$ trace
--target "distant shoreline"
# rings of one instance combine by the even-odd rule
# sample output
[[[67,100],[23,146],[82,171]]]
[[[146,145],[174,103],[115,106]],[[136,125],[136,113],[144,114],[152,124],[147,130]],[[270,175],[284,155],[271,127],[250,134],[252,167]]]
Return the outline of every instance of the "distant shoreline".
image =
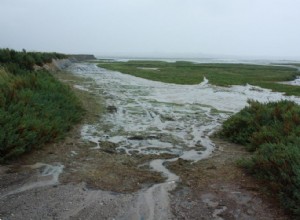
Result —
[[[246,59],[240,58],[221,58],[223,57],[217,58],[171,58],[149,57],[122,57],[98,56],[94,56],[98,59],[101,60],[108,60],[121,62],[125,62],[135,60],[139,60],[144,61],[142,60],[151,61],[162,61],[172,63],[178,61],[184,61],[196,63],[222,63],[243,64],[258,64],[262,65],[279,64],[298,64],[300,63],[300,59],[260,59],[256,58],[250,59],[251,58]]]

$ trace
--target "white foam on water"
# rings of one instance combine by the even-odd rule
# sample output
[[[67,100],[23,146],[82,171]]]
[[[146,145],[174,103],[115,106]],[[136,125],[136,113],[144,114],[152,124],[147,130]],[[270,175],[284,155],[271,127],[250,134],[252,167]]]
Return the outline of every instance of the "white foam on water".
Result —
[[[89,91],[89,89],[81,85],[74,85],[73,87],[80,90],[85,91]]]

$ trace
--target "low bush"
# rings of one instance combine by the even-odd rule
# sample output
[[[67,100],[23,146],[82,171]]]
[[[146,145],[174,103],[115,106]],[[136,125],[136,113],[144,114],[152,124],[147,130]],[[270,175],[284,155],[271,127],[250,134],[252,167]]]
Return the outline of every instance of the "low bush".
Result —
[[[25,75],[15,76],[6,72],[1,69],[0,74],[0,161],[11,159],[51,141],[63,136],[66,131],[70,129],[71,125],[78,121],[81,117],[82,111],[78,101],[67,87],[59,82],[47,72],[44,71],[29,73]]]
[[[263,104],[254,101],[250,101],[248,106],[235,115],[229,118],[224,124],[222,129],[219,134],[223,137],[235,143],[246,145],[250,151],[254,152],[250,159],[244,159],[240,164],[252,174],[259,178],[268,182],[269,189],[277,194],[284,208],[295,216],[300,217],[300,127],[300,106],[293,102],[289,101],[282,101]]]
[[[23,56],[27,52],[16,52],[8,49],[0,50],[0,81],[0,162],[2,163],[15,158],[22,154],[41,147],[45,144],[53,141],[64,136],[74,123],[78,122],[82,118],[83,111],[78,100],[67,86],[58,81],[46,70],[37,71],[33,71],[22,64],[22,59],[19,60],[11,57],[16,57]],[[40,53],[32,53],[33,57],[40,57]]]

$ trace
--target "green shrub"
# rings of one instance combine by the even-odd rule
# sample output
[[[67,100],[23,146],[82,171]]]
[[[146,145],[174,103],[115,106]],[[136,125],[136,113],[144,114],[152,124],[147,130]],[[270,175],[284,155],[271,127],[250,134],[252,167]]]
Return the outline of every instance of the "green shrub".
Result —
[[[300,106],[293,102],[289,101],[282,101],[263,104],[254,101],[250,101],[249,106],[245,108],[225,121],[222,130],[219,134],[223,137],[233,142],[246,145],[250,151],[254,151],[253,156],[249,159],[244,159],[238,163],[252,174],[259,178],[267,181],[269,189],[276,193],[285,209],[296,216],[300,217],[300,131]]]
[[[295,143],[281,144],[264,144],[257,150],[252,158],[252,163],[245,167],[248,169],[258,177],[269,181],[269,186],[271,190],[277,193],[283,206],[288,210],[297,215],[300,216],[300,148],[300,143],[299,138]]]
[[[300,127],[300,108],[296,103],[286,100],[264,104],[254,101],[249,101],[249,106],[244,108],[238,113],[231,117],[226,121],[224,123],[220,135],[235,143],[246,145],[250,151],[255,151],[262,143],[279,143],[290,136],[299,135]]]
[[[69,88],[58,81],[47,71],[40,71],[30,72],[23,69],[24,74],[15,74],[9,73],[3,69],[0,69],[0,159],[0,163],[17,157],[22,154],[30,151],[64,136],[65,133],[70,129],[72,125],[80,120],[83,112],[78,101]]]
[[[56,59],[66,58],[67,56],[62,54],[54,53],[27,52],[24,50],[20,52],[8,49],[0,49],[0,87],[0,162],[3,162],[40,147],[44,144],[55,140],[63,136],[71,127],[75,123],[79,121],[83,112],[77,99],[67,87],[58,81],[47,71],[33,71],[35,65],[42,65]]]

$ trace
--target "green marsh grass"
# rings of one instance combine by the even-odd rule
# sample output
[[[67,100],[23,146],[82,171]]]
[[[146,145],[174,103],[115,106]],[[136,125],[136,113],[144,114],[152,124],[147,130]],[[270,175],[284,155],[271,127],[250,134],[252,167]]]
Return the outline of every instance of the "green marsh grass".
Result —
[[[278,82],[294,80],[300,74],[297,69],[286,67],[257,65],[239,64],[195,64],[195,63],[179,61],[180,62],[171,63],[160,61],[129,61],[127,62],[100,62],[98,66],[108,69],[113,70],[143,78],[156,81],[179,84],[198,84],[203,81],[204,76],[208,79],[211,84],[221,86],[242,85],[249,84],[258,86],[280,92],[284,92],[288,95],[296,95],[300,96],[300,88],[290,85],[279,84]],[[154,68],[158,68],[158,70],[142,69],[139,67]]]

